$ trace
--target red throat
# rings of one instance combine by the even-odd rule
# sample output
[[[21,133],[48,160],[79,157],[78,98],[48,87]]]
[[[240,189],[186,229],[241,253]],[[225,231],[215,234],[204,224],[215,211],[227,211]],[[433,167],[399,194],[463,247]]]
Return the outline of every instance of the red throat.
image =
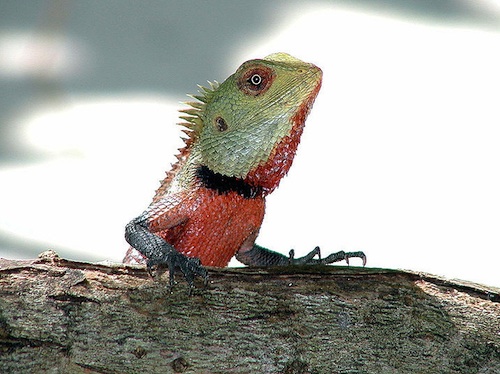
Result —
[[[321,81],[305,101],[300,106],[291,119],[293,125],[289,135],[285,136],[273,149],[269,158],[266,162],[259,165],[246,176],[245,181],[252,185],[262,187],[264,194],[269,194],[278,186],[280,181],[287,173],[291,166],[302,134],[306,119],[311,109],[315,99],[321,87]]]

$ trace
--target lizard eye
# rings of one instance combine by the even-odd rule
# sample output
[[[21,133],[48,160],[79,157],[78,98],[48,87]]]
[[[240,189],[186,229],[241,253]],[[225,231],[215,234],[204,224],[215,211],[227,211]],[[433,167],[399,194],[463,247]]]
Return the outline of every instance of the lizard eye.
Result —
[[[243,71],[239,78],[237,82],[238,88],[244,93],[251,96],[257,96],[267,91],[271,85],[274,80],[275,76],[274,71],[270,68],[266,66],[258,65],[256,66],[254,65]]]
[[[256,86],[260,85],[262,81],[262,77],[258,74],[254,74],[249,80],[250,83]]]

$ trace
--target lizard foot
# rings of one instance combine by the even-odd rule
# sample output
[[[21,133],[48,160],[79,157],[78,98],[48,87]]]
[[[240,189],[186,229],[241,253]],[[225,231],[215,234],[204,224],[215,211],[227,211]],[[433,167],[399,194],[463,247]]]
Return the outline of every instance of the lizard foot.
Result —
[[[320,264],[329,264],[340,261],[345,260],[349,266],[349,258],[358,258],[362,259],[363,266],[365,266],[367,261],[366,256],[363,251],[351,252],[347,252],[341,251],[331,254],[325,258],[321,258],[321,254],[319,246],[317,246],[309,253],[305,256],[300,258],[295,258],[295,252],[292,248],[289,253],[289,264],[301,265],[305,264],[309,265]],[[318,254],[318,259],[313,258]]]
[[[200,260],[197,258],[190,258],[174,250],[170,250],[163,257],[152,257],[147,260],[147,272],[153,277],[158,276],[162,268],[167,268],[169,272],[169,287],[171,290],[175,283],[174,276],[175,270],[178,269],[182,272],[189,286],[188,295],[191,295],[194,288],[194,278],[197,276],[201,276],[204,281],[204,285],[206,286],[208,282],[208,272],[201,264]]]

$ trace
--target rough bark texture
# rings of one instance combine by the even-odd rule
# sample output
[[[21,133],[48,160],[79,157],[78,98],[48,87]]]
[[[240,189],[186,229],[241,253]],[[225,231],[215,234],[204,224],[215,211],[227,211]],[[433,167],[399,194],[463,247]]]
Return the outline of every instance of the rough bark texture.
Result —
[[[192,296],[187,295],[185,282],[180,281],[171,294],[166,287],[166,276],[154,282],[142,267],[94,264],[66,261],[46,252],[38,260],[26,261],[0,260],[0,373],[337,373],[500,373],[500,290],[471,284],[452,282],[427,275],[382,269],[331,266],[270,269],[210,269],[210,284],[204,289],[200,283]]]

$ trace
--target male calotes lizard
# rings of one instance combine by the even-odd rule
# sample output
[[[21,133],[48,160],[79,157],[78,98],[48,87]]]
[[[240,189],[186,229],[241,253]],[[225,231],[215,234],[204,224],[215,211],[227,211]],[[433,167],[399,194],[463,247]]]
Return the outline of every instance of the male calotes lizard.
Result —
[[[188,103],[189,109],[181,110],[188,137],[178,156],[178,161],[167,174],[148,209],[126,226],[125,238],[131,246],[125,257],[124,262],[146,262],[149,272],[154,267],[169,267],[171,286],[175,267],[179,268],[192,288],[194,276],[199,275],[207,279],[207,273],[203,266],[225,267],[234,255],[242,263],[253,266],[300,264],[327,264],[357,256],[366,262],[363,252],[338,252],[321,259],[318,247],[302,258],[294,258],[293,249],[288,257],[254,244],[264,216],[265,197],[273,191],[290,168],[302,133],[306,118],[321,87],[322,69],[284,53],[275,53],[264,58],[247,61],[222,83],[210,83],[210,88],[200,87],[200,94],[192,97],[198,101]]]

